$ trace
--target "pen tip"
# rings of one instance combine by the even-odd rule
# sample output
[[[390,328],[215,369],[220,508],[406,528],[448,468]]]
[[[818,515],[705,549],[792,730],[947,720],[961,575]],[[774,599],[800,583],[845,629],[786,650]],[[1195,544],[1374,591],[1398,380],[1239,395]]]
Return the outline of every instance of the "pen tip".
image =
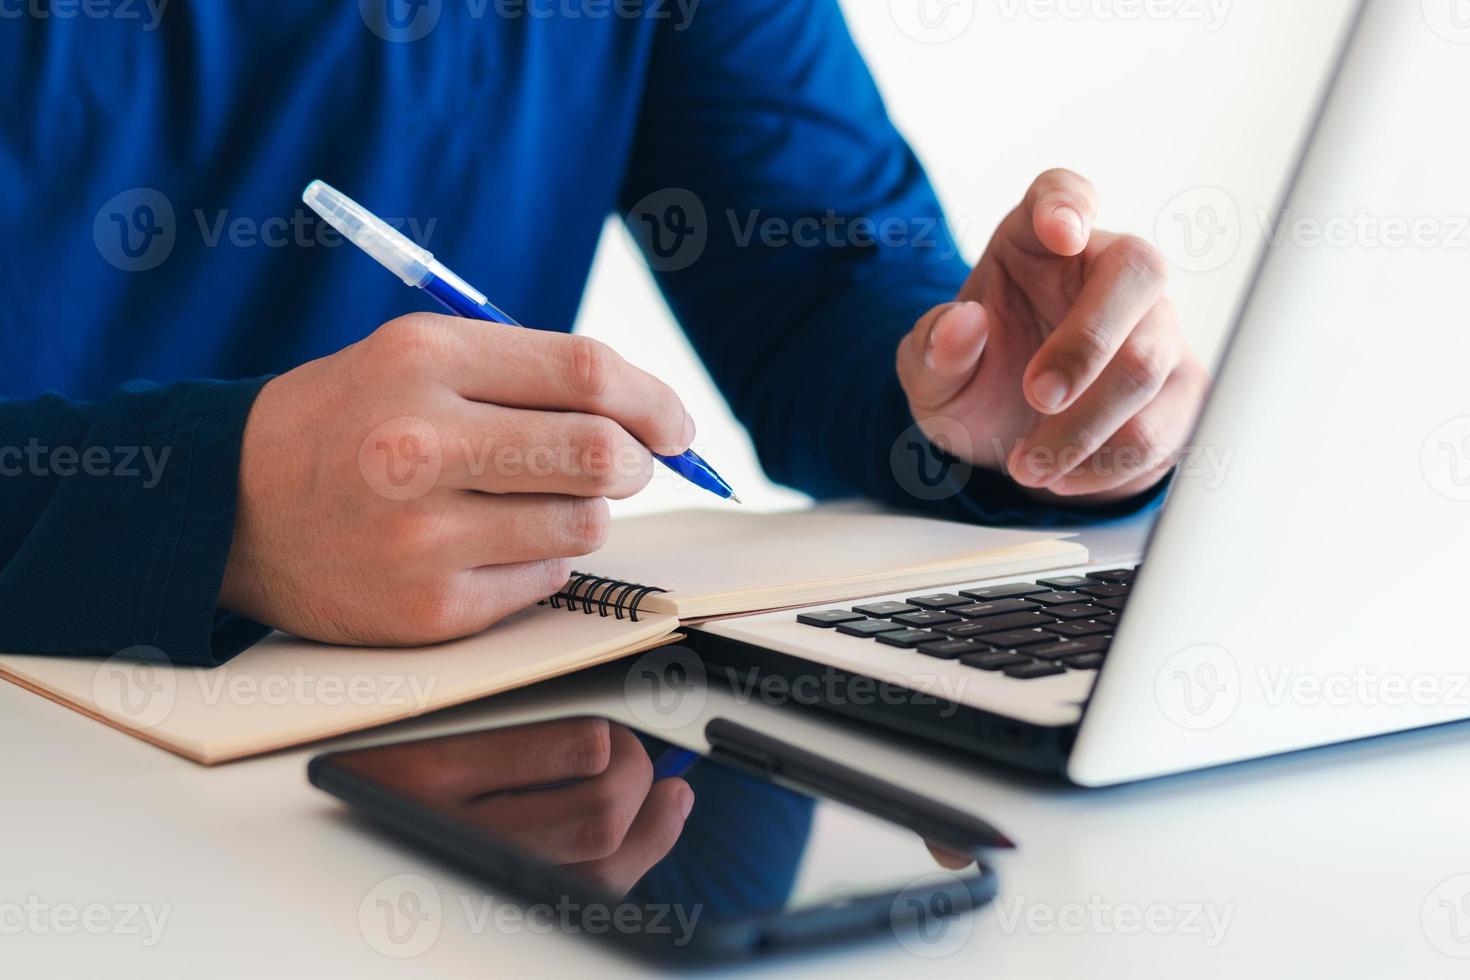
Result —
[[[743,502],[738,496],[733,493],[731,493],[728,499],[732,501],[737,504],[743,504]]]

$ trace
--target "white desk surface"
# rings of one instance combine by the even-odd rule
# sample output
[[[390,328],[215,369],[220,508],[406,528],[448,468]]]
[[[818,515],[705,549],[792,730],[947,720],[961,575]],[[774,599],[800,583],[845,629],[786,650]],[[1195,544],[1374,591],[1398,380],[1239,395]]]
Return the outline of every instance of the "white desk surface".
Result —
[[[692,745],[709,716],[729,716],[984,815],[1020,841],[1019,851],[998,858],[1001,901],[981,912],[952,956],[929,961],[887,940],[781,961],[780,975],[849,978],[921,975],[1014,978],[1465,977],[1469,971],[1470,927],[1470,727],[1452,726],[1105,791],[1086,791],[1005,773],[958,754],[843,723],[818,710],[736,703],[728,690],[713,688],[700,718],[683,730]],[[367,830],[304,780],[305,762],[321,745],[207,770],[0,682],[0,974],[9,977],[420,977],[611,977],[647,973],[639,963],[612,955],[595,939],[479,927],[460,900],[482,909],[483,886]],[[604,670],[327,745],[335,746],[594,711],[636,723],[617,676]],[[402,873],[426,875],[442,901],[438,938],[425,953],[405,960],[384,956],[358,925],[358,911],[378,883]],[[1121,555],[1141,533],[1136,523],[1087,535],[1097,554]],[[167,917],[156,939],[145,913]],[[89,916],[94,935],[71,917]]]

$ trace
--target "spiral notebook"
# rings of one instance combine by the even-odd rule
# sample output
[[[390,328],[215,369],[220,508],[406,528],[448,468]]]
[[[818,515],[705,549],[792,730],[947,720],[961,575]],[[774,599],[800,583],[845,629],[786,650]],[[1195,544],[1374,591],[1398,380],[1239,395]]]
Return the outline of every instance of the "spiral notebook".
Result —
[[[219,668],[174,667],[144,649],[104,660],[0,654],[0,676],[90,717],[203,764],[224,762],[409,718],[637,653],[674,641],[681,623],[940,586],[1085,563],[1086,550],[1058,535],[998,530],[909,517],[831,512],[820,509],[765,516],[728,510],[694,510],[615,521],[608,542],[559,593],[471,638],[419,650],[334,647],[276,634]]]

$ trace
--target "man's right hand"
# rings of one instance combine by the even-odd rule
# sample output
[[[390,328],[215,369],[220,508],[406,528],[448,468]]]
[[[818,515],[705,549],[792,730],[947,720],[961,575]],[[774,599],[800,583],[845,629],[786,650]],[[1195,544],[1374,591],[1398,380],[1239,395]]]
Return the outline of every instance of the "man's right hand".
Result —
[[[243,439],[236,526],[220,599],[222,608],[303,637],[348,644],[419,645],[470,635],[551,594],[566,583],[573,558],[597,551],[608,532],[608,499],[636,494],[652,477],[652,451],[673,456],[690,447],[693,423],[672,389],[591,339],[420,313],[389,322],[363,341],[276,378],[263,387],[250,415]]]

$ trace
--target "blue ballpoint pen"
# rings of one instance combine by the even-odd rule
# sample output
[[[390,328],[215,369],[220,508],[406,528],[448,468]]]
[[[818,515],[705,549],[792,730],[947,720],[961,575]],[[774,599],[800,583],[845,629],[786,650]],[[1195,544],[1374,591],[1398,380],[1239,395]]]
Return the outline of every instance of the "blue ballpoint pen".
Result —
[[[457,316],[519,327],[519,323],[494,305],[481,293],[434,258],[431,254],[348,197],[320,180],[313,180],[301,197],[321,218],[407,284],[426,292]],[[678,456],[654,456],[657,460],[693,484],[722,498],[741,503],[732,488],[710,465],[691,449]]]

